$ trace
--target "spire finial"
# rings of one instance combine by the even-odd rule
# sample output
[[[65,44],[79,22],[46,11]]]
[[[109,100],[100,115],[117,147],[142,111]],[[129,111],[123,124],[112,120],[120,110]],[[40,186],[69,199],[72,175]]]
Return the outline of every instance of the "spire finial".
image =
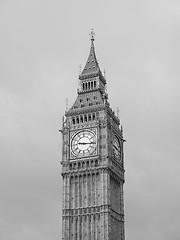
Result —
[[[96,35],[92,27],[91,32],[90,34],[89,34],[91,38],[92,43],[94,40],[94,36]]]

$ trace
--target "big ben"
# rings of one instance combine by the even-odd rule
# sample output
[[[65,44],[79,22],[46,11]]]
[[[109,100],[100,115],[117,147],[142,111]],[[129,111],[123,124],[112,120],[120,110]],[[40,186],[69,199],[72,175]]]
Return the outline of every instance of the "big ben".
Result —
[[[101,71],[96,57],[94,43],[94,31],[90,33],[91,39],[90,53],[84,68],[79,76],[79,87],[76,100],[71,108],[65,114],[62,129],[62,162],[63,193],[62,222],[62,240],[125,240],[124,221],[124,200],[123,196],[124,174],[124,158],[123,145],[124,141],[122,127],[119,119],[111,108],[108,99],[108,95],[106,91],[106,79]]]

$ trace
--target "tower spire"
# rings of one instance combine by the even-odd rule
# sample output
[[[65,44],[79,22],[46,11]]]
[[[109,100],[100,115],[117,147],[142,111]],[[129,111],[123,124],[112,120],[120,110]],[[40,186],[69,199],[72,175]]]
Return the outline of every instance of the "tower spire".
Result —
[[[106,83],[105,79],[102,74],[96,57],[94,43],[95,38],[93,37],[96,35],[93,29],[92,28],[90,34],[91,45],[89,55],[85,66],[83,70],[79,76],[79,79],[82,80],[87,79],[92,77],[101,76],[103,82]]]

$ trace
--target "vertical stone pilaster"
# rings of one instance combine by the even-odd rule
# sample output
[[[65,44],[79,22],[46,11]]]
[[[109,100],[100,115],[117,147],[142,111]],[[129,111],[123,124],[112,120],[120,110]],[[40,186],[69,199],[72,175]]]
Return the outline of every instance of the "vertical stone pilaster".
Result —
[[[109,234],[108,230],[109,226],[108,227],[109,220],[108,222],[109,215],[106,211],[105,216],[105,240],[106,240],[110,239],[108,238]]]
[[[91,235],[90,230],[91,224],[90,220],[90,216],[88,213],[87,218],[87,240],[91,240]]]
[[[73,175],[72,182],[72,207],[74,210],[75,206],[75,178]],[[74,219],[73,218],[73,220],[74,220]]]
[[[77,240],[81,239],[80,238],[80,223],[79,225],[80,221],[80,217],[78,215],[77,218]]]
[[[96,172],[93,176],[93,182],[94,190],[93,188],[94,196],[94,205],[95,207],[97,203],[96,202],[97,186],[96,181]]]
[[[65,207],[66,209],[69,208],[68,199],[68,194],[69,196],[68,191],[68,181],[69,179],[67,174],[66,176],[66,206]]]
[[[92,186],[93,185],[92,180],[92,173],[90,173],[89,176],[89,191],[88,189],[89,197],[89,206],[92,206],[93,201],[93,197]]]
[[[81,220],[82,221],[81,224],[82,231],[82,235],[81,240],[84,240],[82,239],[86,240],[85,237],[85,233],[84,229],[85,225],[85,217],[83,214]]]
[[[62,220],[62,240],[65,240],[65,217],[63,215]]]
[[[94,214],[94,239],[97,240],[97,214]]]
[[[94,223],[93,214],[90,215],[91,221],[91,240],[94,240]]]
[[[88,207],[88,174],[86,174],[85,179],[86,179],[85,184],[86,182],[86,196],[85,207]]]
[[[83,187],[82,181],[82,177],[80,174],[79,179],[79,207],[82,208],[82,201]]]
[[[70,217],[66,217],[66,239],[69,240],[70,238]]]
[[[68,176],[67,181],[67,208],[70,209],[70,176]]]
[[[84,206],[84,194],[85,190],[84,185],[84,176],[83,174],[81,179],[82,179],[81,187],[82,186],[81,192],[82,200],[82,209]]]
[[[69,236],[68,240],[72,239],[72,237],[71,237],[73,229],[72,228],[72,217],[70,217],[69,220]]]
[[[78,174],[77,179],[77,208],[81,207],[80,206],[80,179]]]
[[[110,186],[110,175],[108,171],[107,172],[107,203],[109,206],[111,202],[110,197],[111,197],[110,194],[111,194],[110,189],[111,191]]]
[[[100,218],[100,214],[98,214],[97,219],[98,219],[97,230],[97,240],[101,240],[101,225]]]
[[[100,226],[101,232],[100,230],[101,236],[101,238],[100,239],[104,240],[104,213],[101,213],[100,220]]]
[[[65,207],[65,201],[66,195],[65,190],[66,184],[65,180],[65,176],[63,176],[63,210]]]
[[[97,174],[96,172],[94,178],[95,186],[95,190],[94,188],[95,195],[95,199],[94,203],[97,207],[98,203],[97,200],[98,192],[97,194],[98,185],[97,178]]]
[[[104,188],[104,205],[108,204],[107,203],[107,183],[106,178],[107,178],[106,174],[106,170],[105,169],[103,174],[104,176],[103,182]]]
[[[122,191],[121,189],[121,197],[122,195],[121,199],[122,203],[121,209],[122,207],[122,213],[124,217],[124,200],[123,186],[123,182],[121,183],[121,187]],[[124,218],[123,219],[122,226],[123,230],[122,228],[122,236],[123,234],[122,239],[123,240],[125,240],[125,229],[124,222]]]
[[[76,216],[75,219],[75,240],[78,240],[78,216]]]
[[[75,217],[73,215],[72,220],[72,235],[71,233],[72,240],[75,240]]]
[[[75,176],[75,189],[74,187],[75,191],[75,195],[74,193],[75,199],[75,204],[74,208],[77,208],[77,197],[78,193],[77,186],[77,176]]]
[[[101,176],[101,205],[104,205],[105,198],[104,193],[104,172],[102,169]]]
[[[109,179],[109,175],[107,170],[105,170],[104,173],[104,179],[105,193],[105,203],[103,204],[109,205],[110,203],[110,192]]]

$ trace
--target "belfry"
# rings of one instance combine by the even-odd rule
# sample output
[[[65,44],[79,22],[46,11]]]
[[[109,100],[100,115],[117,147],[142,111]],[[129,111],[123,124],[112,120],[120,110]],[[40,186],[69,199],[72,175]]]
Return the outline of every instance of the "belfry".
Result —
[[[91,43],[90,52],[84,68],[79,77],[80,84],[76,100],[72,107],[65,113],[62,126],[62,162],[63,191],[62,224],[62,240],[125,240],[124,221],[124,200],[123,196],[124,174],[123,131],[119,119],[110,107],[106,90],[106,80],[100,69],[95,53],[94,40],[94,33],[92,30],[91,35]]]

